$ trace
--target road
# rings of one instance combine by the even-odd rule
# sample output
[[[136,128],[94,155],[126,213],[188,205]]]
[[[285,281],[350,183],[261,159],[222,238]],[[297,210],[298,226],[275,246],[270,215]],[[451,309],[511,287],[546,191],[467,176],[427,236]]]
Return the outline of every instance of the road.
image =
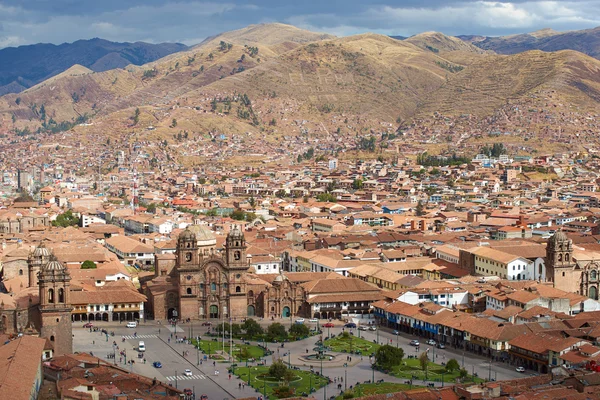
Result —
[[[198,352],[190,345],[176,342],[175,337],[189,336],[193,328],[193,336],[206,334],[207,329],[197,322],[177,325],[177,333],[174,327],[161,325],[151,321],[146,323],[142,323],[136,328],[126,328],[125,324],[98,322],[96,326],[115,332],[115,336],[106,338],[98,332],[91,332],[78,323],[73,325],[74,343],[74,351],[92,352],[96,356],[107,359],[107,355],[113,352],[113,340],[119,348],[116,359],[108,359],[139,374],[157,379],[180,389],[189,388],[195,392],[198,399],[200,394],[205,394],[211,399],[226,399],[255,396],[254,390],[250,388],[240,389],[240,381],[233,377],[229,378],[227,371],[227,364],[213,366],[212,362],[203,362],[198,366]],[[339,393],[338,384],[342,388],[372,379],[402,383],[406,381],[371,370],[369,357],[354,356],[347,369],[342,365],[347,362],[346,355],[340,355],[338,360],[323,366],[323,374],[337,381],[312,394],[317,398],[326,398]],[[477,373],[479,377],[487,379],[491,376],[494,380],[503,380],[524,377],[511,366],[501,363],[490,363],[487,358],[453,349],[435,349],[422,343],[419,352],[428,348],[438,364],[454,358],[471,373]],[[267,344],[283,361],[307,370],[311,367],[299,357],[305,353],[307,348],[311,351],[319,337],[312,337],[303,341],[286,343],[283,349],[278,344]],[[379,340],[380,344],[391,344],[402,348],[406,355],[418,355],[414,347],[409,345],[410,340],[420,338],[402,334],[396,336],[388,329],[380,329],[379,332],[360,331],[360,336],[370,341]],[[136,349],[140,339],[145,342],[146,350],[144,354],[146,364],[138,358]],[[324,328],[324,334],[340,334],[344,328],[337,322],[336,328]],[[126,350],[127,360],[133,357],[135,361],[133,365],[125,364],[125,359],[118,356],[121,350]],[[160,361],[164,367],[159,369],[152,367],[153,361]],[[192,377],[182,375],[185,369],[191,369]],[[316,371],[320,371],[320,364],[315,362],[312,366]],[[289,327],[291,320],[287,320],[279,321]],[[260,321],[261,325],[268,325],[274,321]],[[266,357],[267,364],[272,363],[272,357]],[[425,382],[415,381],[416,384],[424,386]],[[314,323],[306,322],[307,326],[314,327]],[[358,336],[359,330],[353,330],[354,335]],[[132,336],[135,331],[138,337]],[[220,373],[215,375],[215,369]]]

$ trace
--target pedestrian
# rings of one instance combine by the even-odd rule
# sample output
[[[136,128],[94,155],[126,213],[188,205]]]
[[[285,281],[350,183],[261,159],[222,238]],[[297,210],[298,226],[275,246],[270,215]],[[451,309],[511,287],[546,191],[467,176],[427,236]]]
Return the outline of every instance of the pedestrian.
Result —
[[[170,333],[170,337],[172,338],[173,337],[173,333]]]
[[[93,341],[93,345],[95,345],[95,341]]]
[[[241,384],[240,382],[238,385],[239,390],[241,390],[242,385]]]
[[[168,343],[170,343],[170,338],[168,338]]]
[[[231,374],[229,374],[228,377],[229,380],[231,380]]]

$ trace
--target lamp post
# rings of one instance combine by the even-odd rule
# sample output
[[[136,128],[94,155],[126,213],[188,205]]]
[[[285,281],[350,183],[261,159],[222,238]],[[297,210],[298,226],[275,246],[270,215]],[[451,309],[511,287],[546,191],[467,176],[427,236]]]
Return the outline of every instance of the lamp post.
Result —
[[[375,364],[375,357],[373,357],[373,360],[371,364],[372,370],[372,382],[370,383],[374,383],[375,382],[374,378]]]
[[[177,390],[178,387],[178,379],[177,370],[175,370],[175,384]]]
[[[196,344],[197,352],[197,365],[201,364],[200,363],[200,343],[198,340]]]
[[[344,382],[344,391],[348,390],[347,389],[347,362],[345,365]]]
[[[489,366],[489,372],[488,381],[491,381],[492,365],[492,360],[490,357]]]
[[[177,321],[178,313],[176,309],[174,309],[173,312],[173,317],[175,321],[174,328],[175,326],[175,332],[177,335]]]
[[[251,368],[248,368],[248,386],[250,386],[251,372]]]

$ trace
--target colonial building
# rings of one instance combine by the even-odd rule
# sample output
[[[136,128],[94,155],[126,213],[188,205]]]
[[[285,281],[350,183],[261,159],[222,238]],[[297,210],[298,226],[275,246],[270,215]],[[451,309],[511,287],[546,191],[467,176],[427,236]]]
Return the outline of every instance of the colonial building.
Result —
[[[553,283],[555,287],[567,292],[572,292],[598,300],[599,273],[600,265],[593,260],[584,260],[585,254],[578,258],[574,257],[573,243],[564,232],[559,231],[548,240],[546,252],[546,275],[548,280]]]

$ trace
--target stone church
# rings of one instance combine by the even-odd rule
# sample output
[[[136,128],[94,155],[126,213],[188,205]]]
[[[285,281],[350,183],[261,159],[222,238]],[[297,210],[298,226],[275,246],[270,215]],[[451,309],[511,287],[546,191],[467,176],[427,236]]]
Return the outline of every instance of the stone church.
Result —
[[[53,256],[50,250],[41,245],[32,251],[28,258],[28,287],[20,293],[18,297],[9,296],[0,280],[0,293],[4,293],[0,305],[0,333],[11,334],[21,333],[36,335],[49,340],[54,355],[72,354],[72,334],[70,288],[70,275],[66,267]]]
[[[236,227],[227,235],[222,253],[216,252],[216,240],[210,230],[199,225],[190,225],[178,236],[175,254],[158,254],[155,259],[155,275],[150,281],[142,282],[143,290],[148,299],[147,311],[152,319],[163,320],[175,317],[179,319],[196,319],[243,318],[249,316],[272,317],[289,317],[306,314],[305,293],[299,282],[292,282],[285,274],[257,275],[248,262],[246,240],[241,230]]]
[[[548,241],[546,251],[546,274],[547,280],[553,283],[555,288],[568,292],[577,293],[598,301],[600,278],[599,274],[600,266],[600,260],[596,261],[585,257],[585,253],[574,254],[573,243],[564,232],[558,230]]]

